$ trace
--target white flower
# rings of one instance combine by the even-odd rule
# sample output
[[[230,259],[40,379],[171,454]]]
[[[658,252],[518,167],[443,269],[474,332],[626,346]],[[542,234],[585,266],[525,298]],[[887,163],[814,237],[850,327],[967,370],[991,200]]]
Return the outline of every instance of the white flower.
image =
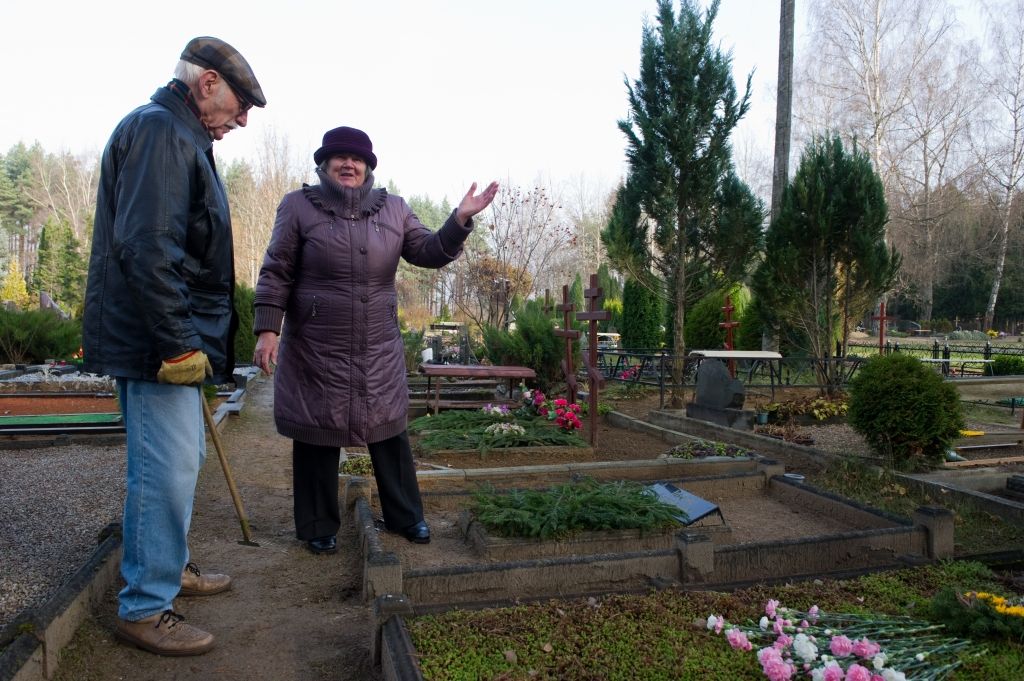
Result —
[[[767,616],[762,616],[759,622],[759,626],[762,631],[766,631],[768,629],[769,623]]]
[[[825,636],[830,636],[834,633],[833,632],[832,630],[827,628],[823,632]]]
[[[915,659],[918,661],[922,661],[927,657],[927,653],[919,653],[915,655]]]
[[[707,617],[706,627],[708,630],[712,630],[715,628],[717,621],[717,616],[714,614],[712,614]]]
[[[882,678],[886,681],[906,681],[906,675],[902,672],[897,671],[893,669],[884,669],[881,674]]]
[[[884,667],[887,660],[887,655],[883,652],[882,652],[875,655],[872,660],[873,665],[876,670],[882,670]]]
[[[812,662],[817,658],[818,650],[815,644],[811,642],[807,635],[801,633],[796,635],[793,642],[793,648],[797,655],[806,662]]]

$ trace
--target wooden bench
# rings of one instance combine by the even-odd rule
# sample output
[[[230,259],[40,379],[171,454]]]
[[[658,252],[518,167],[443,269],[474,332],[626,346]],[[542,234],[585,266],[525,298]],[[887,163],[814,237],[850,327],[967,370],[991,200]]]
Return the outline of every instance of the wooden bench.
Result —
[[[482,379],[509,380],[509,395],[511,395],[516,382],[536,378],[535,371],[531,368],[519,366],[489,365],[468,365],[423,363],[419,365],[419,372],[427,377],[427,406],[429,412],[431,399],[430,395],[432,383],[436,384],[433,402],[434,413],[437,414],[441,405],[441,386],[445,378]]]

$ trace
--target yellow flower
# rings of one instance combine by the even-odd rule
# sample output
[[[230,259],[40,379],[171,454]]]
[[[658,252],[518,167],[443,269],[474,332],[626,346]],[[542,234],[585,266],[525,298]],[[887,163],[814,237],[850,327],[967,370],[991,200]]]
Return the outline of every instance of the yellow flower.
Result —
[[[972,437],[981,436],[985,435],[985,431],[971,430],[961,430],[960,433],[961,437]]]

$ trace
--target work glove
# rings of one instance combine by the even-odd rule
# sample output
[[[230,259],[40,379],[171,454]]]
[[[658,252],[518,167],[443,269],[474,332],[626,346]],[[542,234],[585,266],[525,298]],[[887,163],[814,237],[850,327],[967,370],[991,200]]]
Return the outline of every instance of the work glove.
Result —
[[[213,376],[212,367],[205,353],[200,350],[192,350],[181,355],[163,361],[157,375],[158,382],[163,383],[182,385],[199,385],[203,383],[204,378]]]

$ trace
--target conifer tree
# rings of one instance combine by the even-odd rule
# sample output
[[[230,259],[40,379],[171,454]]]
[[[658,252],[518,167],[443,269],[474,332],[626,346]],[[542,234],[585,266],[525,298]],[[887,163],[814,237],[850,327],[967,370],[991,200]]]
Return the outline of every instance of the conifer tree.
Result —
[[[629,175],[618,199],[628,198],[639,208],[631,213],[640,219],[623,227],[646,236],[649,226],[658,251],[649,260],[662,273],[673,309],[671,336],[674,342],[673,384],[682,386],[685,312],[687,305],[712,288],[725,269],[750,261],[757,248],[757,241],[722,240],[713,236],[730,216],[720,211],[724,183],[728,179],[734,189],[739,180],[733,178],[729,135],[749,108],[750,76],[742,97],[737,92],[731,73],[731,56],[714,45],[712,27],[720,2],[714,0],[703,14],[698,0],[682,0],[677,18],[671,0],[658,0],[657,24],[643,28],[640,75],[632,85],[627,81],[630,115],[618,125],[626,137]],[[631,243],[648,249],[647,238],[625,236],[620,227],[617,244]],[[673,395],[673,406],[682,406],[678,388]],[[730,192],[735,199],[743,193]]]
[[[805,150],[792,182],[785,188],[778,215],[767,232],[765,258],[754,276],[753,286],[759,307],[770,310],[784,339],[814,357],[818,380],[828,393],[839,389],[842,375],[834,359],[836,354],[845,355],[850,327],[866,313],[893,282],[900,263],[899,255],[885,246],[884,238],[887,210],[882,184],[867,154],[856,149],[848,153],[838,136],[815,139]]]

